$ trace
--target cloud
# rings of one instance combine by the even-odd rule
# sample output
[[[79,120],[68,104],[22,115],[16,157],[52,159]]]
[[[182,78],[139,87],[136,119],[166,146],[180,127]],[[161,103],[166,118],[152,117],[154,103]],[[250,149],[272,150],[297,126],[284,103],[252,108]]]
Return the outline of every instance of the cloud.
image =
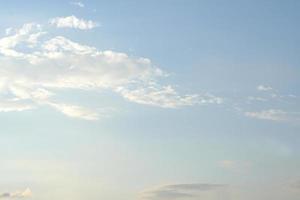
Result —
[[[20,58],[24,58],[32,56],[21,52],[15,50],[15,49],[19,43],[23,42],[27,47],[28,48],[32,48],[36,46],[38,42],[39,37],[46,33],[40,30],[42,29],[41,25],[34,23],[27,23],[29,24],[24,24],[21,28],[16,30],[13,35],[10,35],[6,37],[0,39],[0,53],[6,56]]]
[[[10,27],[5,29],[5,34],[8,35],[12,33],[13,29],[14,28]]]
[[[266,120],[279,121],[283,121],[287,120],[287,113],[281,110],[273,109],[269,109],[271,110],[266,110],[254,112],[245,112],[245,116],[253,118],[261,119]]]
[[[8,199],[9,198],[27,198],[32,196],[32,193],[30,189],[28,188],[23,191],[18,191],[11,193],[4,193],[0,194],[0,198]]]
[[[167,108],[174,108],[186,106],[214,104],[221,104],[223,99],[208,93],[200,94],[181,94],[172,86],[159,83],[167,76],[163,70],[152,64],[151,59],[140,57],[131,57],[124,53],[108,50],[100,51],[94,47],[81,44],[62,36],[57,36],[51,37],[42,25],[34,23],[25,24],[19,29],[15,29],[13,34],[0,38],[0,61],[1,65],[0,74],[0,111],[19,111],[31,109],[44,105],[49,106],[61,112],[67,116],[90,120],[94,120],[99,119],[98,109],[92,108],[86,108],[79,105],[75,105],[55,100],[58,95],[63,95],[66,90],[77,90],[95,92],[106,90],[114,92],[130,102]]]
[[[276,121],[286,121],[299,120],[299,113],[295,112],[287,112],[282,110],[276,109],[268,109],[270,110],[265,110],[253,112],[245,112],[245,116],[258,119]]]
[[[13,111],[18,112],[28,110],[34,109],[35,107],[34,105],[27,103],[29,104],[23,103],[22,103],[15,101],[11,100],[8,100],[4,101],[0,101],[0,112],[11,112]]]
[[[263,85],[259,85],[258,87],[257,85],[257,90],[262,91],[269,91],[273,90],[273,88],[269,86]]]
[[[189,106],[197,104],[221,104],[223,101],[223,99],[209,94],[199,95],[193,94],[195,95],[186,95],[182,96],[178,94],[176,90],[170,85],[164,86],[160,86],[156,84],[152,83],[147,86],[134,89],[129,89],[120,87],[117,90],[124,98],[130,101],[142,104],[162,107],[165,108],[175,108],[183,106]]]
[[[265,102],[269,100],[266,98],[253,96],[249,96],[247,99],[247,100],[252,101],[256,101]]]
[[[78,1],[79,2],[70,2],[70,4],[81,8],[84,8],[85,6],[83,3]]]
[[[48,104],[64,114],[70,117],[83,119],[88,120],[97,120],[99,119],[99,115],[97,112],[90,110],[90,109],[75,105],[65,104],[55,103],[49,102]]]
[[[58,17],[51,19],[50,19],[49,23],[52,25],[56,26],[58,28],[71,28],[85,30],[92,29],[98,26],[99,26],[99,24],[93,21],[89,20],[80,19],[73,15],[69,16],[63,17]]]
[[[159,200],[163,200],[184,199],[198,199],[202,197],[205,197],[210,196],[210,200],[211,198],[214,194],[211,193],[216,193],[221,192],[221,190],[226,188],[227,186],[228,185],[220,184],[208,184],[194,183],[192,184],[175,184],[165,185],[143,191],[140,195],[140,199]]]

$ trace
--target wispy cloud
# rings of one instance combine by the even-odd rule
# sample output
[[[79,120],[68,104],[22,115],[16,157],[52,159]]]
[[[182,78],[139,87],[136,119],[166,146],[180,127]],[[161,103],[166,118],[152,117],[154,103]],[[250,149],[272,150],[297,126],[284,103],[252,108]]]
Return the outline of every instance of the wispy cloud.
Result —
[[[6,199],[13,198],[27,198],[32,196],[32,193],[30,189],[28,188],[23,191],[18,191],[10,193],[6,192],[8,193],[4,193],[0,194],[0,198]]]
[[[299,115],[300,113],[294,112],[289,112],[278,109],[268,109],[270,110],[255,111],[249,112],[245,112],[245,116],[253,118],[265,120],[280,121],[284,121],[299,120]]]
[[[30,103],[16,102],[18,101],[8,100],[3,100],[5,101],[0,101],[0,112],[11,112],[13,111],[18,112],[28,110],[30,110],[36,107],[32,104]]]
[[[68,104],[58,103],[49,102],[48,104],[64,114],[70,117],[83,119],[88,120],[98,120],[100,116],[99,115],[97,112],[87,108],[75,105]]]
[[[14,28],[10,27],[5,29],[5,34],[8,35],[12,33],[13,29]]]
[[[69,16],[63,17],[57,17],[49,20],[50,24],[55,26],[58,28],[71,28],[83,30],[87,30],[92,29],[99,26],[99,23],[89,20],[80,19],[73,15]]]
[[[194,183],[190,184],[174,184],[159,186],[155,188],[146,190],[140,193],[140,199],[159,200],[163,200],[184,199],[198,199],[201,197],[205,197],[206,192],[216,192],[216,193],[220,192],[220,190],[224,189],[228,186],[227,185],[221,184],[207,184],[198,183]]]
[[[165,78],[166,74],[163,70],[152,64],[151,59],[140,57],[131,57],[124,53],[107,50],[101,51],[94,47],[81,44],[62,36],[56,36],[51,38],[43,26],[36,23],[24,24],[20,29],[15,29],[13,33],[0,39],[0,61],[2,65],[0,77],[0,111],[19,111],[26,110],[38,107],[42,105],[47,105],[61,112],[67,116],[89,120],[94,120],[99,119],[98,109],[84,107],[54,100],[58,91],[60,94],[69,89],[92,91],[111,90],[129,101],[141,104],[156,106],[164,108],[175,108],[185,106],[213,104],[221,104],[223,99],[208,93],[200,94],[180,94],[173,86],[161,84],[161,80]]]
[[[72,1],[74,2],[70,2],[70,4],[78,7],[83,8],[85,7],[84,3],[83,3],[79,1]]]
[[[264,102],[268,101],[268,99],[263,97],[255,96],[249,96],[247,99],[250,101],[257,101]]]
[[[206,104],[219,104],[223,103],[223,99],[210,94],[196,95],[198,94],[188,95],[179,95],[177,91],[170,85],[165,86],[161,86],[153,83],[145,87],[141,87],[133,89],[131,89],[120,87],[117,90],[124,98],[130,101],[142,104],[157,106],[165,108],[175,108],[185,106],[189,106],[197,104],[205,105]]]
[[[258,85],[257,88],[257,90],[262,91],[270,91],[274,89],[270,86],[264,85]]]

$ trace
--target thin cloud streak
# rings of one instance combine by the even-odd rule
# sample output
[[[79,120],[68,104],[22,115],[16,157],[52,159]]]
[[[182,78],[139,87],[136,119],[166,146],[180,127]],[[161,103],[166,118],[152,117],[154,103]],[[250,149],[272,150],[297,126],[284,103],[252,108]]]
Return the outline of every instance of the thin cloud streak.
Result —
[[[70,4],[78,7],[83,8],[85,7],[85,4],[79,1],[75,2],[77,1],[72,1],[74,2],[70,2]]]
[[[140,199],[157,200],[162,200],[183,199],[199,199],[202,195],[208,193],[206,192],[213,193],[217,193],[221,191],[219,190],[226,189],[228,185],[222,184],[218,184],[196,183],[189,183],[187,184],[171,184],[167,185],[159,186],[155,188],[146,190],[140,193]]]
[[[28,188],[27,188],[23,191],[18,191],[10,193],[6,192],[8,193],[4,193],[0,194],[0,198],[7,199],[24,198],[28,198],[32,196],[32,193],[30,189]]]
[[[289,112],[278,109],[271,109],[267,110],[257,111],[245,112],[245,116],[252,118],[260,119],[262,120],[281,121],[298,121],[300,116],[300,113],[296,112]]]

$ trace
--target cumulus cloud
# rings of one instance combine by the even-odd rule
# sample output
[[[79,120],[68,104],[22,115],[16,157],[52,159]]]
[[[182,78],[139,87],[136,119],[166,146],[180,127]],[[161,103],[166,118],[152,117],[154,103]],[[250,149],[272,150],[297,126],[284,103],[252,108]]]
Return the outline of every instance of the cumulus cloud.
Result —
[[[21,42],[25,44],[27,48],[32,48],[36,46],[38,42],[39,37],[46,33],[42,31],[41,30],[41,25],[34,23],[27,23],[29,24],[24,24],[21,28],[16,30],[14,34],[4,37],[0,39],[0,53],[6,56],[20,58],[24,58],[32,56],[23,52],[17,51],[15,49]]]
[[[81,8],[84,8],[85,6],[82,2],[78,1],[79,2],[70,2],[70,4]]]
[[[49,20],[50,24],[55,26],[58,28],[71,28],[85,30],[92,29],[98,26],[99,26],[99,24],[91,20],[88,20],[80,19],[73,15],[69,16],[63,17],[57,17]]]
[[[280,121],[284,121],[299,120],[299,113],[293,112],[289,112],[278,109],[271,109],[267,110],[258,111],[250,112],[245,112],[245,116],[253,118],[265,120]]]
[[[94,47],[81,44],[62,36],[58,36],[50,37],[41,25],[34,23],[24,24],[20,29],[16,29],[13,34],[0,38],[0,61],[1,65],[0,74],[0,111],[19,111],[26,110],[44,105],[50,106],[68,116],[90,120],[94,120],[98,119],[97,109],[84,107],[54,100],[57,94],[71,89],[89,91],[94,92],[104,90],[109,90],[118,94],[129,101],[141,104],[163,107],[164,108],[175,108],[185,106],[213,104],[218,104],[222,103],[223,99],[207,93],[201,94],[193,94],[181,95],[172,85],[164,85],[160,84],[160,80],[166,77],[166,73],[151,62],[148,58],[136,57],[131,57],[124,53],[107,50],[101,51]]]
[[[6,199],[13,198],[27,198],[32,196],[32,193],[30,189],[28,188],[23,191],[18,191],[10,193],[4,193],[0,194],[0,198]]]
[[[184,199],[198,199],[200,198],[213,199],[219,195],[217,194],[224,192],[224,189],[226,189],[227,185],[221,184],[208,184],[194,183],[192,184],[174,184],[159,186],[152,189],[144,190],[146,191],[141,192],[140,197],[140,199],[159,200],[163,200]]]

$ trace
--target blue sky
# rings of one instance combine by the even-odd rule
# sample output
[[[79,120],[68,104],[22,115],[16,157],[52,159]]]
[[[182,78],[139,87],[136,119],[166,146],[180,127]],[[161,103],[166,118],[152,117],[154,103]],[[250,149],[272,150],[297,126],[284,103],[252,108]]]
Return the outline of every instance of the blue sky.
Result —
[[[300,144],[300,104],[299,34],[300,3],[296,1],[196,1],[191,0],[137,1],[22,1],[11,0],[0,7],[0,118],[1,122],[0,141],[0,199],[25,198],[35,200],[71,199],[144,200],[248,200],[253,199],[298,200],[300,196]]]

